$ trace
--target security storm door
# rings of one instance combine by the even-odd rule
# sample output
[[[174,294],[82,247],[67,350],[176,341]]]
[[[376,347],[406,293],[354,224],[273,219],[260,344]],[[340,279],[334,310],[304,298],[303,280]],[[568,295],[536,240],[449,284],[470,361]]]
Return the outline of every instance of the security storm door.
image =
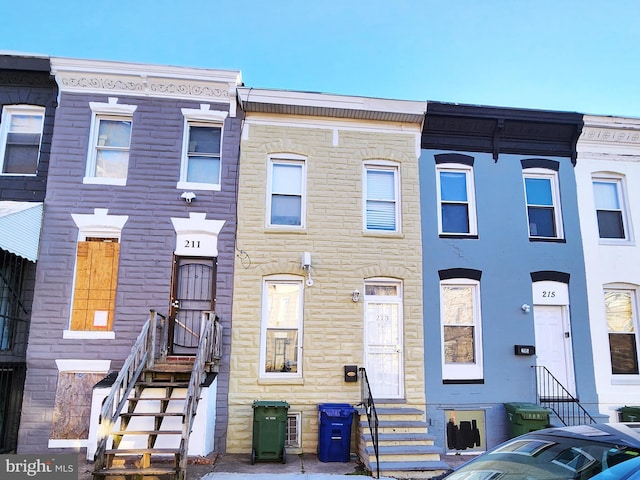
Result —
[[[403,372],[403,345],[401,284],[394,282],[374,282],[365,284],[365,366],[373,397],[379,399],[398,399],[404,397]]]
[[[194,258],[176,257],[173,283],[174,287],[170,310],[169,345],[172,355],[196,355],[202,323],[202,311],[213,311],[215,299],[215,287],[216,269],[215,259],[209,258]]]
[[[534,315],[537,365],[546,367],[551,373],[572,395],[576,396],[574,373],[574,369],[568,313],[566,306],[556,305],[534,305]]]

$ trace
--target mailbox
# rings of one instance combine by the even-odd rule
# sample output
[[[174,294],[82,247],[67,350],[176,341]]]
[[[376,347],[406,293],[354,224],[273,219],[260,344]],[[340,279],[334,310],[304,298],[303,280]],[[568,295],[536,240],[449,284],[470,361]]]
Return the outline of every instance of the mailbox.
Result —
[[[535,346],[531,345],[514,345],[515,355],[524,356],[530,356],[535,355]]]

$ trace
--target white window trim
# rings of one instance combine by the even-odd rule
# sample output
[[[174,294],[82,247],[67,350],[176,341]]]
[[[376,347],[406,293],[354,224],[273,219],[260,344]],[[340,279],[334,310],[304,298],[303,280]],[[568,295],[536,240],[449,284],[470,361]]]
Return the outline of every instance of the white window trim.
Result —
[[[592,174],[592,187],[594,182],[611,183],[615,183],[617,187],[618,200],[621,210],[624,231],[626,237],[617,239],[615,238],[601,238],[599,235],[599,228],[597,216],[597,206],[594,199],[594,208],[595,222],[599,244],[606,245],[633,245],[635,242],[629,207],[627,195],[626,176],[600,172]]]
[[[286,437],[288,442],[289,430],[289,421],[294,421],[296,425],[296,432],[295,443],[287,442],[286,446],[290,448],[301,448],[302,433],[301,430],[302,425],[301,418],[301,412],[288,412],[287,417],[287,433]]]
[[[267,181],[265,210],[265,226],[270,229],[291,230],[302,230],[306,228],[306,214],[307,192],[307,157],[295,154],[275,154],[268,156]],[[301,174],[302,178],[301,195],[301,209],[300,213],[301,219],[300,225],[283,225],[271,223],[271,208],[273,192],[272,193],[273,167],[275,164],[285,165],[283,164],[300,165],[302,169]]]
[[[100,120],[126,120],[132,122],[132,126],[131,137],[133,133],[133,114],[137,108],[137,105],[117,104],[118,99],[113,97],[109,97],[108,103],[90,102],[89,105],[92,112],[91,126],[89,136],[89,141],[86,166],[85,175],[83,179],[84,184],[116,185],[121,186],[126,185],[127,178],[119,178],[95,177],[96,164],[98,124]],[[131,140],[130,138],[129,151],[130,155]]]
[[[375,161],[366,161],[363,163],[362,180],[363,183],[362,188],[363,193],[362,212],[363,232],[385,235],[386,234],[396,234],[401,233],[402,218],[401,213],[401,196],[400,165],[396,162],[377,160]],[[367,174],[369,170],[390,171],[394,172],[395,209],[395,230],[389,230],[371,229],[367,228],[367,202],[368,198],[367,185]]]
[[[262,288],[261,328],[260,345],[259,379],[291,379],[303,377],[303,340],[304,308],[304,278],[299,276],[291,275],[275,275],[263,277]],[[298,365],[297,372],[290,373],[284,372],[266,372],[266,342],[268,297],[267,292],[267,285],[274,282],[289,283],[299,283],[300,287],[300,302],[298,316],[298,343],[297,350]]]
[[[639,317],[640,313],[638,310],[639,306],[639,298],[640,288],[636,285],[624,283],[612,283],[603,285],[603,304],[604,302],[604,295],[608,292],[632,292],[632,318],[636,347],[636,352],[639,369],[639,374],[613,374],[610,356],[611,347],[608,336],[609,334],[608,320],[606,314],[606,307],[605,305],[604,316],[605,329],[607,336],[607,358],[609,362],[609,367],[608,372],[610,376],[612,385],[620,384],[621,385],[636,385],[640,384],[640,321]]]
[[[437,205],[438,227],[440,235],[465,236],[477,236],[477,216],[475,200],[475,193],[473,167],[468,165],[451,163],[436,164]],[[444,232],[442,226],[442,198],[440,180],[440,172],[446,172],[465,173],[466,178],[467,200],[468,212],[469,232]],[[454,203],[452,202],[444,202],[447,203]]]
[[[37,175],[37,172],[32,174],[12,173],[3,173],[8,131],[10,123],[9,120],[12,115],[21,113],[33,115],[34,114],[40,114],[42,117],[40,132],[40,144],[38,148],[38,165],[39,163],[41,150],[42,140],[44,133],[44,128],[45,108],[33,105],[19,104],[14,105],[3,105],[0,123],[0,176],[28,176],[32,177]]]
[[[523,182],[525,206],[526,224],[529,238],[536,239],[564,239],[563,221],[560,197],[558,171],[542,168],[528,168],[523,170]],[[556,236],[551,237],[531,235],[530,230],[528,209],[529,205],[526,196],[526,178],[541,178],[550,180],[552,195],[552,199],[554,211],[554,217],[556,232]]]
[[[442,375],[443,380],[480,380],[484,378],[483,370],[482,327],[480,296],[480,282],[478,281],[466,278],[454,278],[440,281],[440,307],[441,353]],[[445,361],[444,313],[443,286],[451,286],[470,287],[473,289],[474,335],[475,363],[463,364],[447,364]]]
[[[206,104],[201,104],[199,109],[190,109],[186,108],[180,109],[184,118],[183,137],[181,157],[180,178],[176,186],[177,189],[188,189],[210,191],[220,191],[223,178],[222,171],[223,158],[224,128],[224,123],[229,114],[227,111],[215,110],[210,110],[210,105]],[[188,163],[188,152],[189,126],[218,127],[221,129],[220,149],[220,183],[216,184],[209,183],[189,182],[186,179]]]

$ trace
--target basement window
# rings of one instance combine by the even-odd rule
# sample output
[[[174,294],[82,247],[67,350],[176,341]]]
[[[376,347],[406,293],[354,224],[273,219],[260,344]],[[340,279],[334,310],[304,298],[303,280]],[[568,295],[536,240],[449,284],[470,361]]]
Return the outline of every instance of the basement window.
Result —
[[[301,445],[300,440],[300,425],[301,417],[300,413],[292,413],[287,416],[286,444],[287,447],[300,448]]]

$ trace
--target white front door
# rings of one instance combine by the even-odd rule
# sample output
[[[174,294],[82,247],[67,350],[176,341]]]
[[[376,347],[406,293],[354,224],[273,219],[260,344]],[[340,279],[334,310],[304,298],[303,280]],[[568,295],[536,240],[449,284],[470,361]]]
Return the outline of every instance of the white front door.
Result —
[[[559,305],[534,305],[534,316],[537,365],[546,367],[551,373],[572,395],[576,395],[575,386],[574,369],[570,333],[570,329],[567,306]]]
[[[373,397],[377,399],[398,399],[404,397],[403,373],[403,343],[402,320],[402,307],[399,283],[372,283],[365,286],[365,366]]]

